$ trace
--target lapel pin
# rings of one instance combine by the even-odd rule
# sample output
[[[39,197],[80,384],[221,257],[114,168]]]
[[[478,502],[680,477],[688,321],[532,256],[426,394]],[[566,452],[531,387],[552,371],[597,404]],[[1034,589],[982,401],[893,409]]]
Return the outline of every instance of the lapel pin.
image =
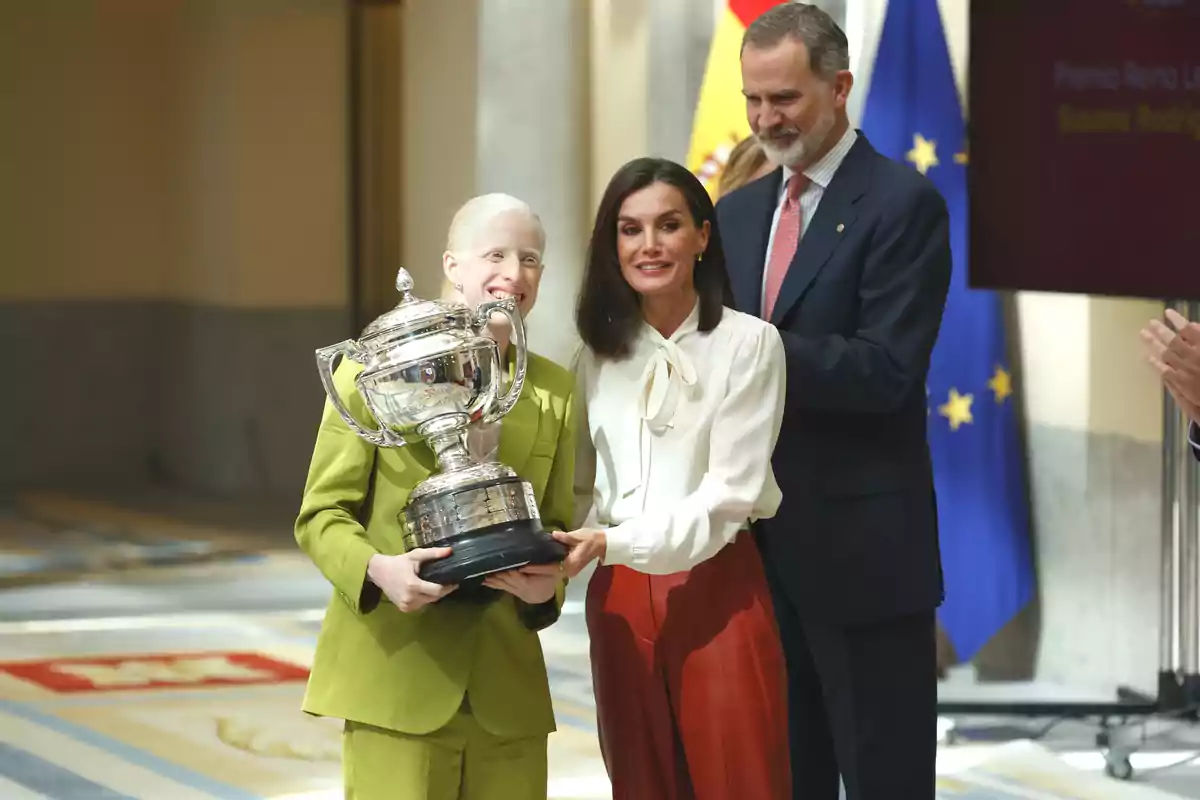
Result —
[[[836,231],[839,233],[843,232],[845,227],[843,223],[839,223],[836,228]]]

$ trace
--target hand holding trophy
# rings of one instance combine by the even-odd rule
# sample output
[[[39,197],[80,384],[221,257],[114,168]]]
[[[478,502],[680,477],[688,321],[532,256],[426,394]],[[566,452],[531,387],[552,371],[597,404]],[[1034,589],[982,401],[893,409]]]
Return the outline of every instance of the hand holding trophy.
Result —
[[[436,458],[439,470],[415,487],[399,520],[407,549],[451,547],[450,556],[421,563],[419,577],[440,585],[478,586],[486,576],[532,564],[554,563],[565,557],[566,549],[543,530],[532,487],[507,466],[498,462],[475,463],[463,442],[470,425],[497,423],[515,405],[524,384],[527,355],[523,321],[512,298],[481,303],[474,312],[464,304],[419,299],[412,294],[412,277],[402,268],[395,284],[402,297],[398,305],[369,325],[358,340],[347,340],[315,351],[319,374],[330,401],[353,432],[379,447],[428,446]],[[365,366],[354,384],[379,427],[367,430],[351,416],[333,383],[334,361],[341,355]],[[507,388],[502,387],[502,361],[496,341],[481,334],[493,313],[504,313],[510,321],[514,368]]]

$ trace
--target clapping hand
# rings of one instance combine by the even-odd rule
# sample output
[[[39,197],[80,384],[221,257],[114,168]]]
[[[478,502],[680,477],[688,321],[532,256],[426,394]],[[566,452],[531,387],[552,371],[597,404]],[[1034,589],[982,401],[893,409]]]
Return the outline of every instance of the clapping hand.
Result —
[[[1176,311],[1168,309],[1165,313],[1170,326],[1159,320],[1153,320],[1141,330],[1141,336],[1147,347],[1147,358],[1160,374],[1164,384],[1182,410],[1195,422],[1200,423],[1200,323],[1190,322]]]

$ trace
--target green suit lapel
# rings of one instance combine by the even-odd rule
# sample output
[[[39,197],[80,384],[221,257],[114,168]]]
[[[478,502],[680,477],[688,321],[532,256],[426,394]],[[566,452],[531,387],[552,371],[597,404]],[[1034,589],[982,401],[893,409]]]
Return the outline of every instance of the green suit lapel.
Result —
[[[498,455],[499,461],[511,468],[519,474],[523,471],[536,441],[541,415],[541,404],[538,390],[527,386],[509,413],[502,417]]]

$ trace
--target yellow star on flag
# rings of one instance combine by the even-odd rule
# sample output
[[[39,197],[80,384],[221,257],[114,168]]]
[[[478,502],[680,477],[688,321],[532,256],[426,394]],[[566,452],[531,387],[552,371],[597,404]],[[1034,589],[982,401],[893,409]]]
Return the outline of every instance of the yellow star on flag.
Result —
[[[1001,405],[1013,392],[1011,374],[997,364],[992,378],[988,381],[987,386],[993,391],[996,403]]]
[[[964,150],[954,155],[954,160],[957,164],[966,166],[969,162],[969,158],[967,150],[964,147]]]
[[[921,174],[926,174],[929,168],[936,166],[940,163],[936,153],[936,140],[928,140],[918,133],[914,135],[914,147],[906,154],[906,159],[912,163]]]
[[[949,390],[949,397],[947,402],[939,407],[939,414],[948,419],[951,431],[957,431],[961,425],[974,423],[971,408],[974,398],[972,394],[961,395],[954,387]]]

